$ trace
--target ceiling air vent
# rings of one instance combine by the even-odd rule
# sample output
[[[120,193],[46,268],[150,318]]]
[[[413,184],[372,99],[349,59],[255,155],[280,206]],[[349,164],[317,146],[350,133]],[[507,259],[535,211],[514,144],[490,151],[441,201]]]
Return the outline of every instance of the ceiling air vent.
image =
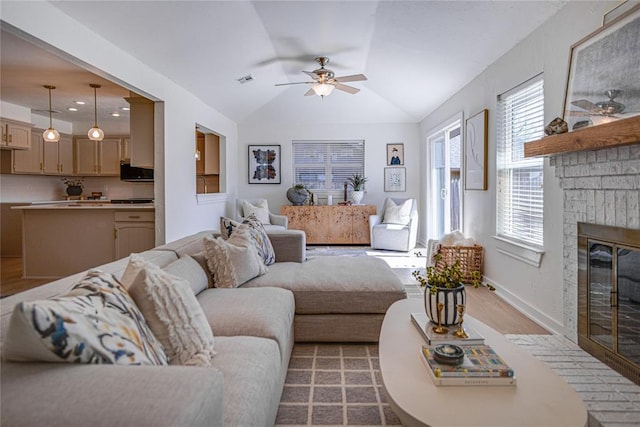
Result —
[[[253,77],[250,74],[237,79],[236,78],[236,82],[240,84],[244,84],[253,81]]]

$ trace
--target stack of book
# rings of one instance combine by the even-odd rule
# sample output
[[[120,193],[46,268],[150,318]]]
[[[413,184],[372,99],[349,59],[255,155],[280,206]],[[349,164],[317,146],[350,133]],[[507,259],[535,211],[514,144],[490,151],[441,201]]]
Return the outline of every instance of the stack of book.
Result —
[[[411,314],[411,318],[414,325],[422,335],[428,345],[446,344],[465,345],[479,345],[484,344],[484,337],[473,328],[465,326],[464,329],[468,336],[467,338],[460,338],[455,336],[454,334],[457,329],[457,326],[452,326],[448,328],[448,332],[443,334],[438,334],[433,331],[434,325],[429,320],[425,312],[413,312]]]
[[[483,344],[479,345],[460,345],[465,355],[462,363],[458,365],[443,364],[436,361],[434,357],[434,346],[422,346],[421,359],[435,384],[439,386],[458,385],[478,385],[482,386],[493,385],[516,385],[516,380],[514,372],[494,350],[488,345]]]

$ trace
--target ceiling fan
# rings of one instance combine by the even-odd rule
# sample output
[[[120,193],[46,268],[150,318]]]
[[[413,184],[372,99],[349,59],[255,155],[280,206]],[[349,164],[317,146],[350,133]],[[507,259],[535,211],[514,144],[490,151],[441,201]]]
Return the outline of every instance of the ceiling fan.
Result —
[[[360,74],[338,77],[336,77],[333,71],[324,67],[329,62],[329,58],[325,57],[316,57],[315,60],[321,67],[312,71],[302,71],[314,80],[312,81],[275,84],[275,86],[281,86],[299,84],[314,84],[304,95],[306,96],[317,95],[322,97],[327,96],[335,89],[337,89],[351,94],[355,94],[361,90],[359,89],[342,83],[347,82],[362,81],[367,80],[366,75]]]
[[[615,89],[605,90],[604,94],[609,98],[607,101],[596,102],[595,104],[585,99],[573,101],[570,103],[586,111],[584,112],[570,111],[570,115],[599,115],[612,117],[623,112],[625,108],[625,105],[614,100],[617,97],[624,93],[620,90]]]

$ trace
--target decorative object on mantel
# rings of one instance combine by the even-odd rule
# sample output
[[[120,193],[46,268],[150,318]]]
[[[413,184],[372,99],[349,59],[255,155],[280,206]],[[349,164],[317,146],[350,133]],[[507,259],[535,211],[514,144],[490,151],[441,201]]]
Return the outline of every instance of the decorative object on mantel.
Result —
[[[638,53],[640,49],[640,39],[637,35],[640,31],[640,5],[636,5],[571,46],[569,69],[565,94],[563,119],[568,122],[569,127],[573,130],[588,126],[596,126],[640,114],[640,94],[638,90]]]
[[[287,199],[295,206],[302,206],[306,202],[309,197],[309,192],[305,186],[301,184],[296,184],[288,189],[286,193]]]
[[[544,131],[546,135],[551,135],[560,134],[568,132],[568,125],[561,117],[556,117],[545,127]]]
[[[364,195],[364,185],[368,179],[362,175],[357,173],[346,179],[353,189],[351,196],[354,205],[360,205]]]
[[[488,133],[488,110],[485,109],[466,120],[465,155],[465,190],[487,190],[487,161]]]
[[[69,178],[65,177],[60,180],[66,185],[66,194],[69,196],[78,196],[82,195],[83,189],[84,187],[82,179]]]
[[[281,178],[280,145],[248,145],[248,180],[249,184],[281,184]]]

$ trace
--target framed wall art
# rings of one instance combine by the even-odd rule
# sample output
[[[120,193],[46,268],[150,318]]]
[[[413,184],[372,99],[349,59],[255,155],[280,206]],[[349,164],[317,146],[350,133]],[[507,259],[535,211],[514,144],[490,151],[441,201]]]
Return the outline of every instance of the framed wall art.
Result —
[[[384,167],[384,192],[402,192],[406,191],[406,168],[402,167]]]
[[[638,71],[640,67],[640,36],[640,5],[636,5],[612,19],[595,31],[571,46],[569,68],[565,93],[563,119],[568,123],[570,131],[590,126],[606,123],[640,114],[640,91],[638,91]]]
[[[465,186],[466,190],[487,190],[487,163],[488,129],[488,110],[485,109],[466,120],[465,132],[465,158],[464,156]]]
[[[400,165],[404,165],[404,143],[393,143],[391,144],[387,144],[387,165],[391,166]]]
[[[281,184],[281,164],[280,153],[281,149],[280,145],[248,145],[248,180],[249,184]]]

